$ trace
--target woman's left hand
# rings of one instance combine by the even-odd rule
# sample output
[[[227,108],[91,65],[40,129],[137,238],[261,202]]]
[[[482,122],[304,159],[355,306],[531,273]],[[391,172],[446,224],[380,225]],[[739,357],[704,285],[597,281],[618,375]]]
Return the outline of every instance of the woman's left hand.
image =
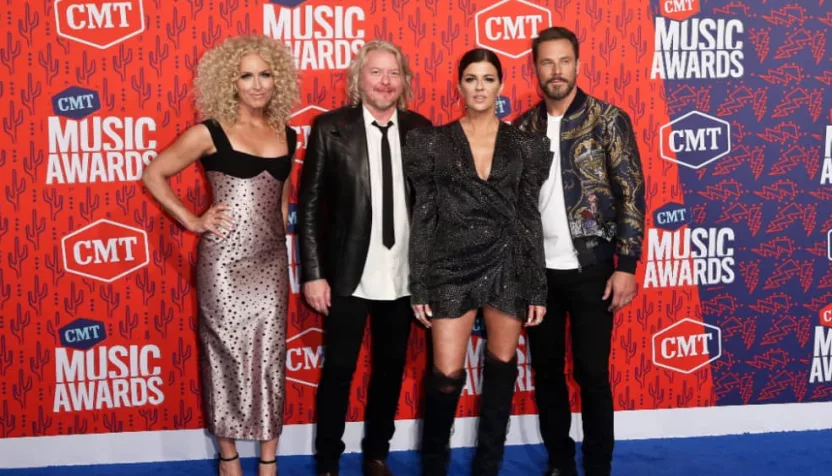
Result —
[[[545,306],[530,305],[528,308],[526,326],[535,326],[539,325],[542,321],[546,313],[546,309]]]
[[[431,324],[428,318],[432,317],[432,311],[429,304],[418,304],[412,306],[414,313],[415,318],[427,328],[431,328]]]

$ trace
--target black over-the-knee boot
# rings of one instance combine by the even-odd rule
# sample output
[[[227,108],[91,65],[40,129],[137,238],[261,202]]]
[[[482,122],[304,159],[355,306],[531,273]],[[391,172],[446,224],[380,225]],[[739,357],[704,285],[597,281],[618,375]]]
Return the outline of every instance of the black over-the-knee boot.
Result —
[[[472,475],[481,476],[497,476],[502,462],[508,424],[517,374],[517,366],[516,357],[507,362],[501,361],[489,352],[486,351],[479,417],[477,448],[474,457]]]
[[[458,401],[466,379],[466,371],[462,369],[450,375],[445,375],[435,369],[427,376],[424,407],[421,451],[422,467],[422,474],[426,476],[446,476],[450,458],[450,447],[449,443],[451,430],[454,422]]]

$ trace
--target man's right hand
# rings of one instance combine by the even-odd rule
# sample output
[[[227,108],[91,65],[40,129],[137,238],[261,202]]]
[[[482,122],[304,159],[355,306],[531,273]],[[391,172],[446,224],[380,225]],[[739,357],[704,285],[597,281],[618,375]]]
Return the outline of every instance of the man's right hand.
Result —
[[[328,315],[328,310],[331,305],[331,292],[330,287],[326,279],[317,279],[304,283],[303,292],[306,299],[310,306],[319,313],[324,315]]]

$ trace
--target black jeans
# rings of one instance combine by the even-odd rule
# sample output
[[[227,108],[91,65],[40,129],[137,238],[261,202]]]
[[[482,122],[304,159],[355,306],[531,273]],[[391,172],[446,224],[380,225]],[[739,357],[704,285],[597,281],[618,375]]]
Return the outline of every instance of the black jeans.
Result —
[[[571,333],[575,380],[580,385],[584,439],[581,447],[587,476],[605,476],[610,474],[614,441],[613,402],[609,374],[609,363],[614,313],[607,311],[612,299],[601,301],[607,281],[613,272],[613,263],[605,263],[578,270],[547,270],[548,290],[547,314],[540,326],[528,328],[528,334],[535,380],[536,401],[538,406],[541,434],[549,455],[550,465],[566,470],[574,467],[575,442],[569,435],[571,420],[568,389],[564,373],[566,340],[566,314],[570,315]]]
[[[394,433],[394,419],[397,409],[404,371],[409,333],[413,320],[410,298],[406,297],[393,301],[374,301],[353,297],[333,296],[329,316],[324,316],[325,346],[324,363],[316,397],[317,429],[315,443],[318,472],[337,471],[340,457],[345,448],[342,438],[344,432],[351,385],[365,329],[367,316],[370,316],[371,340],[371,370],[364,423],[365,435],[361,446],[366,459],[385,459],[389,451],[389,442]]]

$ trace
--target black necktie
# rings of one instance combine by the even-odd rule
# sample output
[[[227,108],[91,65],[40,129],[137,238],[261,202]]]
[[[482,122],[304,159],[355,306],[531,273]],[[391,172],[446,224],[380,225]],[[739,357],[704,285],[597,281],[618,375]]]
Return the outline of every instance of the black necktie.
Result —
[[[375,120],[372,124],[381,131],[382,137],[381,145],[382,157],[382,240],[385,247],[389,249],[395,244],[393,205],[393,193],[392,160],[390,147],[387,132],[394,123],[390,122],[385,126],[381,126]]]

